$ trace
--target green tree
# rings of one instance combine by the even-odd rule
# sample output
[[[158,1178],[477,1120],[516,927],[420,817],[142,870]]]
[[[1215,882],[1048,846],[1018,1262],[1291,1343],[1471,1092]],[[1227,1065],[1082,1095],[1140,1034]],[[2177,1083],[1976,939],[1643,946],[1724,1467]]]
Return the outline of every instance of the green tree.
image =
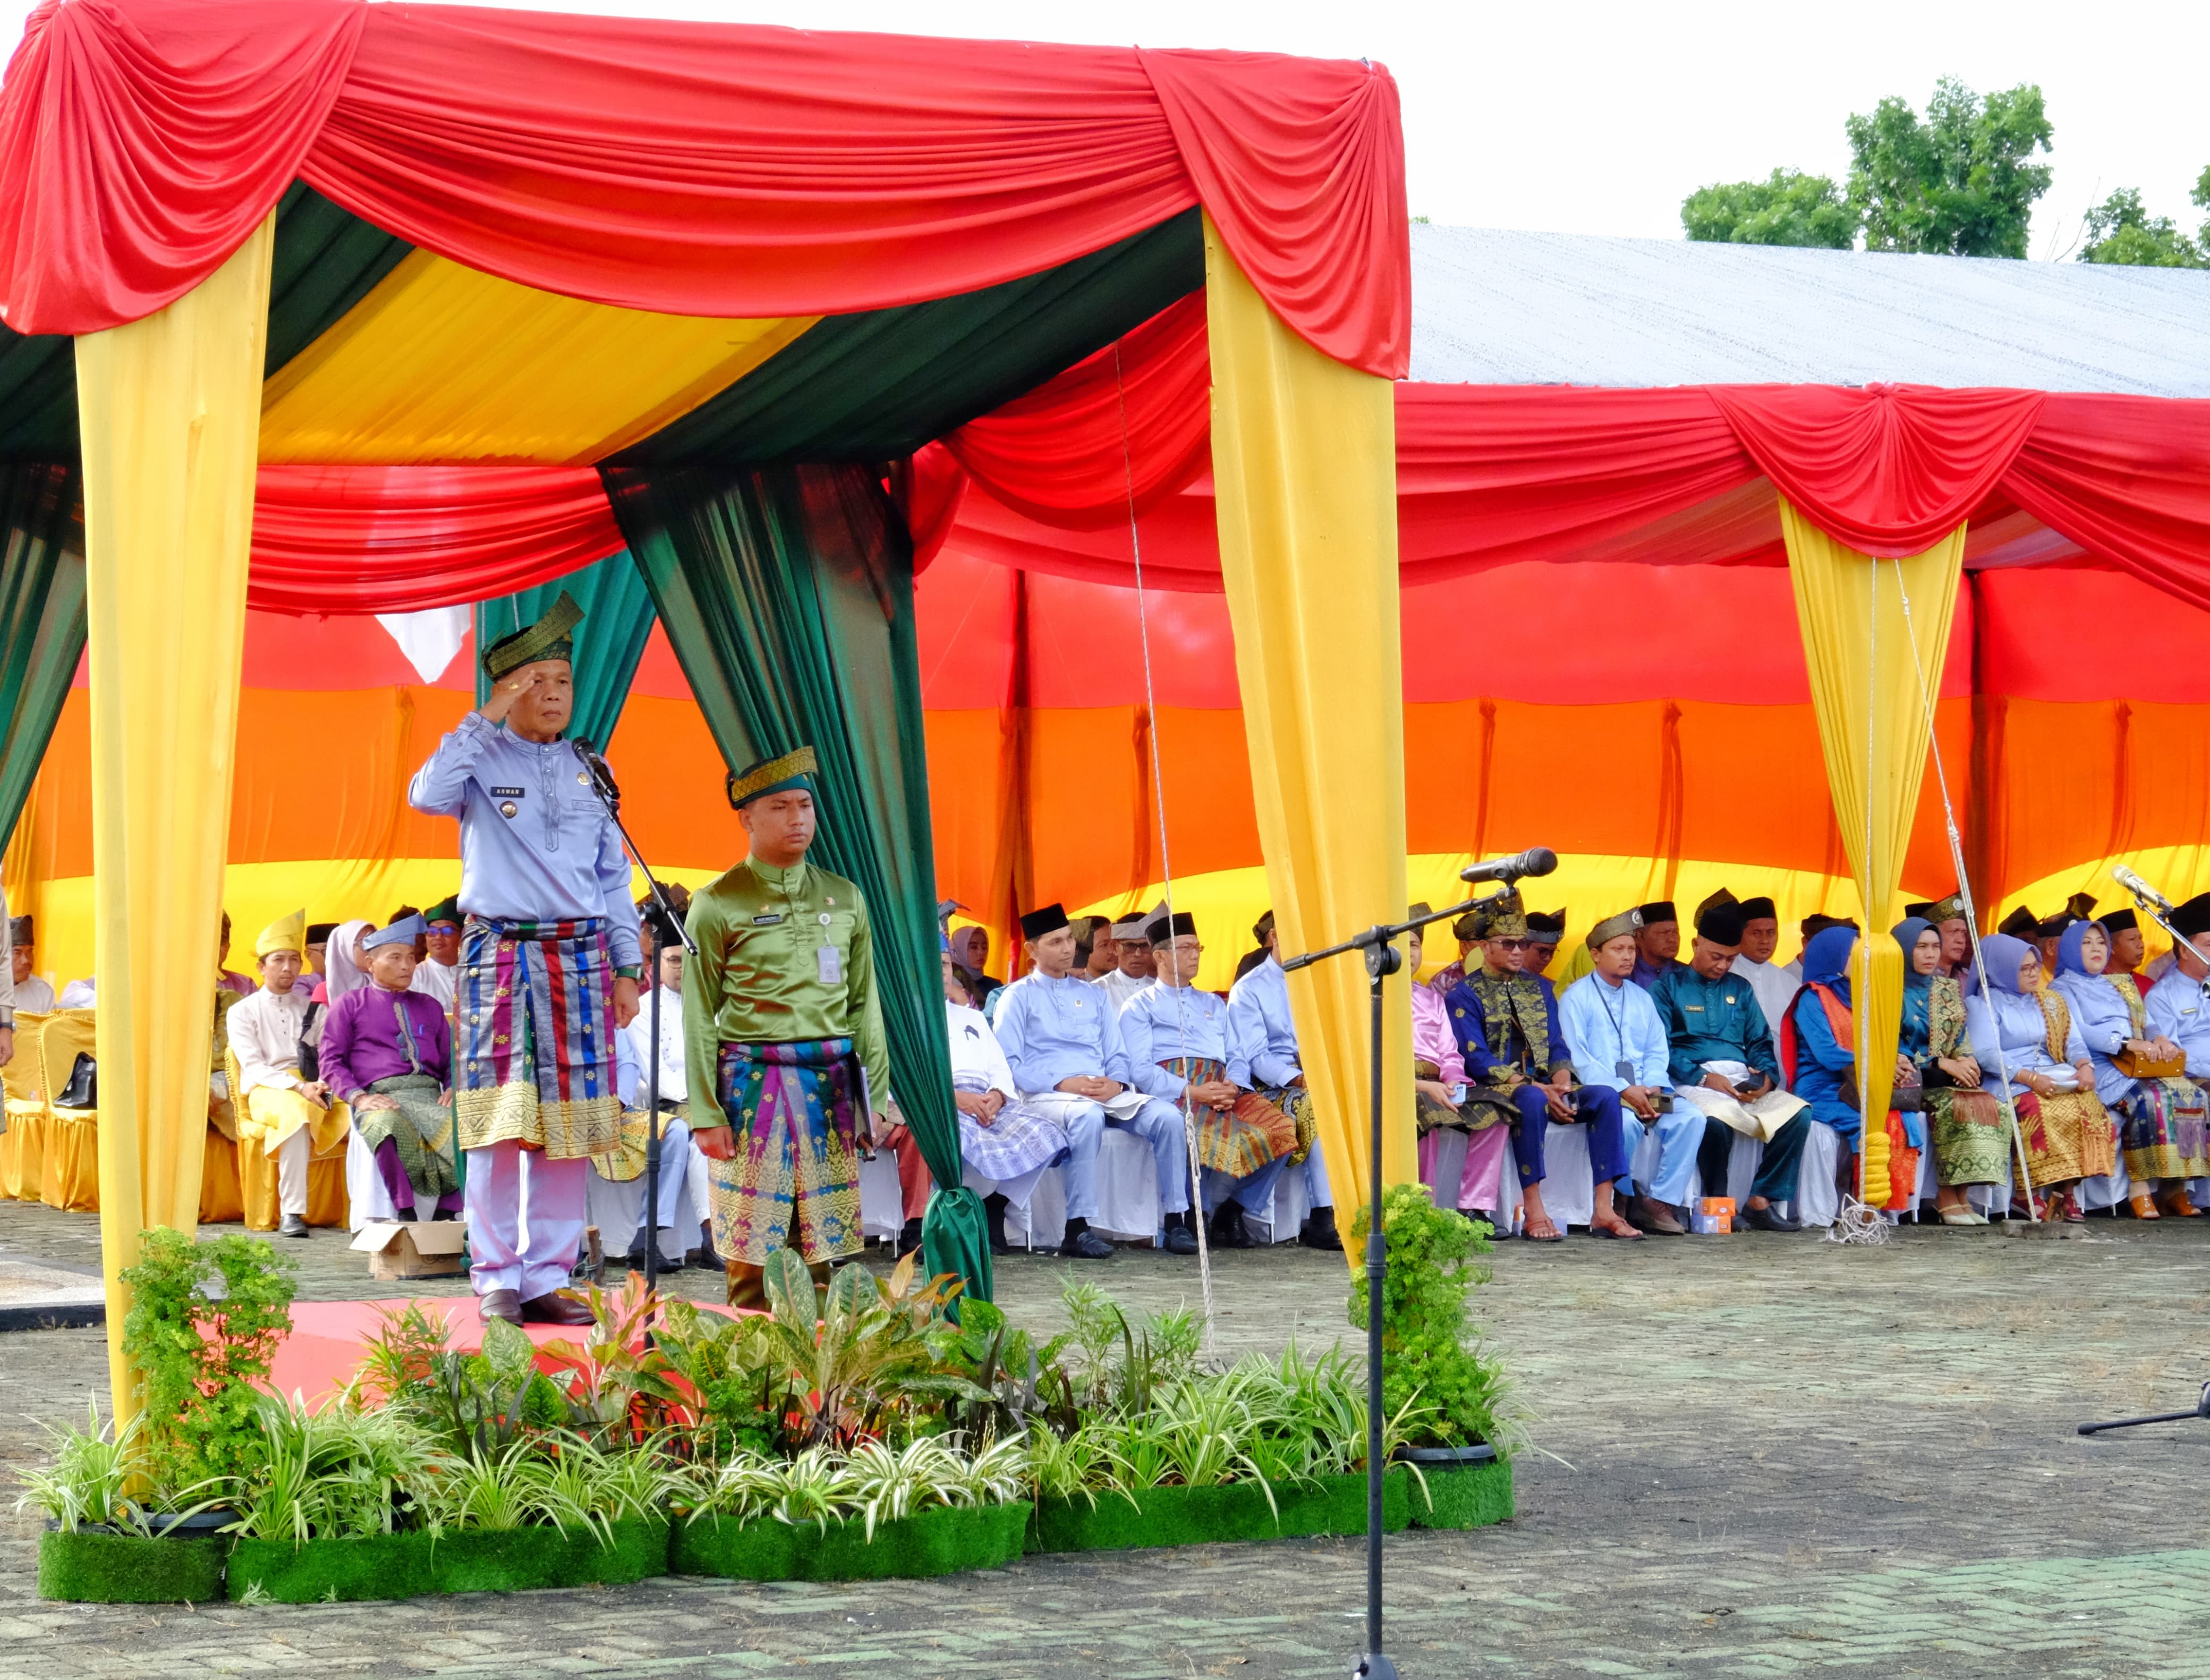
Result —
[[[2026,256],[2032,206],[2050,184],[2051,169],[2031,160],[2048,151],[2053,130],[2038,85],[2026,84],[1982,97],[1954,78],[1943,78],[1937,85],[1923,121],[1900,98],[1884,99],[1871,114],[1852,114],[1845,126],[1853,154],[1848,197],[1862,215],[1869,250],[2022,258]]]
[[[1682,225],[1689,240],[1844,249],[1852,246],[1860,224],[1859,215],[1832,178],[1776,167],[1767,180],[1713,184],[1700,189],[1682,202]]]
[[[2086,215],[2085,229],[2086,239],[2078,260],[2104,264],[2185,268],[2210,268],[2210,220],[2192,237],[2180,231],[2171,217],[2149,218],[2137,189],[2121,189]],[[2210,166],[2205,167],[2190,196],[2196,207],[2210,209]]]

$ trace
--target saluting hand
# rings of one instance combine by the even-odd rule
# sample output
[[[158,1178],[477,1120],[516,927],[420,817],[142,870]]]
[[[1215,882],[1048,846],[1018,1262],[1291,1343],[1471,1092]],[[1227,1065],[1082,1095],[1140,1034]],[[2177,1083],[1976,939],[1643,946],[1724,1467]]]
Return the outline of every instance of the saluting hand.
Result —
[[[503,722],[524,694],[534,690],[540,685],[540,674],[533,668],[525,675],[516,675],[500,680],[493,685],[491,694],[479,711],[486,720],[494,723]]]

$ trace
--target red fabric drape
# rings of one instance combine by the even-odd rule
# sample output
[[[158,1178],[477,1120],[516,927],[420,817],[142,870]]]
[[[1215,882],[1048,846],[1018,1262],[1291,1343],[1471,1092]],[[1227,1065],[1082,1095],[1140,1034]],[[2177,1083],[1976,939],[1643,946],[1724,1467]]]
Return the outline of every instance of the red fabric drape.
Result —
[[[532,467],[264,467],[259,468],[248,599],[253,609],[294,613],[368,613],[474,602],[540,583],[624,548],[595,469]]]
[[[345,208],[417,245],[499,275],[566,295],[670,313],[751,317],[858,311],[917,302],[1028,275],[1102,247],[1203,201],[1239,263],[1285,321],[1329,355],[1388,378],[1406,371],[1410,317],[1409,248],[1396,90],[1380,66],[1277,57],[951,40],[331,0],[75,0],[39,14],[0,106],[0,300],[21,333],[85,332],[147,314],[209,273],[298,174]]]

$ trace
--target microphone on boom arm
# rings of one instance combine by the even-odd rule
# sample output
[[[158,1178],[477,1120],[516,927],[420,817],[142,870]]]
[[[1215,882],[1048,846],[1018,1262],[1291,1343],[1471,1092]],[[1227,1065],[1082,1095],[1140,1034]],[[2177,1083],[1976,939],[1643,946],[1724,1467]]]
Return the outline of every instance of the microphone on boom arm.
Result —
[[[1510,882],[1524,877],[1544,876],[1554,872],[1558,865],[1555,853],[1548,848],[1536,847],[1517,854],[1478,862],[1459,871],[1459,879],[1467,883],[1494,881]]]
[[[571,737],[572,743],[601,797],[611,809],[619,810],[621,795],[609,766],[587,737]]]
[[[2113,879],[2139,898],[2154,904],[2163,910],[2169,911],[2174,908],[2171,902],[2139,875],[2124,865],[2113,867],[2111,873]]]

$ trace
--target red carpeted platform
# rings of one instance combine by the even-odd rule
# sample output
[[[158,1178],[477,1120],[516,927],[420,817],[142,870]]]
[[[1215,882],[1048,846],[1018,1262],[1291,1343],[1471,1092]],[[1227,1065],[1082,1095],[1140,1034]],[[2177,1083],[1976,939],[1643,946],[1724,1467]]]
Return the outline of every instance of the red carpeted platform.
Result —
[[[269,1387],[285,1396],[299,1393],[311,1403],[323,1400],[342,1387],[361,1366],[369,1343],[381,1333],[385,1315],[400,1312],[410,1303],[408,1296],[359,1302],[295,1302],[292,1308],[293,1330],[276,1353]],[[414,1302],[444,1321],[450,1347],[474,1351],[481,1345],[482,1321],[475,1296],[414,1297]],[[579,1344],[589,1337],[589,1326],[527,1326],[524,1330],[540,1346],[559,1339]],[[728,1308],[700,1302],[703,1310],[728,1313]]]

